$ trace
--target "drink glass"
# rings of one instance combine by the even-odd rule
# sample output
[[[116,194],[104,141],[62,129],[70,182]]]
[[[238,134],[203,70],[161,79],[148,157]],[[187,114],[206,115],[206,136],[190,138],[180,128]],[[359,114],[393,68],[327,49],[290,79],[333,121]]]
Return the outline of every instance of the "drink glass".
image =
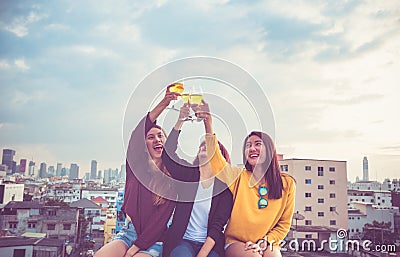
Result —
[[[170,92],[182,93],[184,91],[184,87],[183,83],[179,83],[177,82],[175,83],[173,83],[170,87],[169,85],[168,89]],[[175,109],[174,103],[175,105],[175,100],[173,100],[172,107],[170,109],[178,110],[179,111],[176,107]]]

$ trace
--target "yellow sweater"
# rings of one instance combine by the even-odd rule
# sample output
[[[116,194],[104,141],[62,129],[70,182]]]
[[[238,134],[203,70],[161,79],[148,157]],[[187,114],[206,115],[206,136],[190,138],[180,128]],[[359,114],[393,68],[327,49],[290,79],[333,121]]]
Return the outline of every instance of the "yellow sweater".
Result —
[[[283,240],[289,231],[291,224],[294,209],[295,187],[294,178],[282,172],[283,189],[282,198],[278,199],[269,199],[268,195],[263,197],[268,199],[268,207],[261,209],[258,208],[258,202],[259,198],[258,191],[258,185],[255,180],[250,171],[237,167],[232,167],[227,163],[219,150],[217,140],[215,135],[212,136],[208,135],[206,141],[207,152],[210,157],[210,162],[212,171],[219,179],[227,184],[233,194],[234,200],[234,204],[230,219],[225,231],[226,243],[251,241],[256,242],[260,239],[264,238],[271,244],[276,244]]]

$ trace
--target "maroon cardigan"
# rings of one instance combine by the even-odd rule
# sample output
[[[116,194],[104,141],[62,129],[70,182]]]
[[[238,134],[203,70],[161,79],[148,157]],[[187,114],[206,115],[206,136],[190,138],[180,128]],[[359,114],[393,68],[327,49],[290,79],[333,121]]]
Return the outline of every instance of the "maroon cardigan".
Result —
[[[127,152],[126,167],[126,179],[124,201],[122,209],[131,219],[137,234],[137,240],[133,243],[141,249],[146,249],[153,245],[156,241],[163,241],[167,227],[167,223],[174,209],[175,205],[174,201],[168,200],[163,204],[156,206],[153,203],[153,193],[143,185],[147,185],[151,178],[148,172],[148,164],[149,156],[146,148],[145,139],[145,135],[148,130],[156,124],[151,122],[147,114],[139,123],[132,133]]]

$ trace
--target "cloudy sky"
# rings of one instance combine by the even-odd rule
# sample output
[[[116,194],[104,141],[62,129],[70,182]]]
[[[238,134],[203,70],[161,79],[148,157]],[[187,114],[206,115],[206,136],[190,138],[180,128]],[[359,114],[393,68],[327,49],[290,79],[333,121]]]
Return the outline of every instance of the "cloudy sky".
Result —
[[[97,159],[99,169],[118,168],[124,162],[123,121],[127,104],[134,89],[150,72],[169,62],[191,56],[208,56],[220,58],[235,63],[251,74],[259,83],[268,97],[275,116],[275,139],[278,151],[288,158],[302,158],[344,160],[348,162],[348,178],[354,181],[356,176],[362,176],[362,158],[366,155],[370,162],[370,179],[397,178],[400,170],[400,100],[400,2],[391,0],[285,1],[254,1],[253,5],[245,1],[128,1],[30,1],[0,1],[0,148],[11,148],[17,150],[16,159],[25,158],[51,165],[61,162],[68,168],[71,162],[78,163],[82,173],[89,171],[91,159]],[[143,95],[144,102],[152,102],[158,91]],[[132,117],[133,123],[143,116],[143,112]]]

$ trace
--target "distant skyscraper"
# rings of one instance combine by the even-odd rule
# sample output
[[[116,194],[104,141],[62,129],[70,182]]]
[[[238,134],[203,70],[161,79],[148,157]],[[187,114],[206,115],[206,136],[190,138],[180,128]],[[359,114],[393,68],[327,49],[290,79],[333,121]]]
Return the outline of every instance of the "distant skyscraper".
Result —
[[[21,174],[25,174],[26,170],[26,168],[27,160],[25,159],[21,159],[20,162],[20,166],[19,164],[20,168],[19,171]]]
[[[121,168],[120,176],[119,176],[121,181],[125,181],[126,177],[126,166],[127,165],[123,164],[122,163]]]
[[[118,178],[118,173],[119,175],[118,167],[116,170],[112,170],[111,174],[111,178],[112,180]]]
[[[364,157],[363,160],[363,180],[365,181],[369,181],[368,166],[368,161],[367,157]]]
[[[62,169],[61,167],[60,176],[66,176],[67,174],[67,170],[64,166]]]
[[[57,163],[56,172],[56,176],[61,176],[62,164],[63,163]]]
[[[97,179],[102,179],[102,172],[100,169],[98,172]]]
[[[16,166],[16,162],[13,159],[15,154],[15,150],[9,149],[3,149],[2,162],[3,165],[7,165],[9,170],[13,171],[11,172],[14,173],[15,173]]]
[[[47,168],[47,172],[50,176],[54,176],[54,166],[52,166],[54,165],[50,166]]]
[[[106,169],[108,170],[104,170],[104,182],[105,184],[109,184],[111,180],[112,174],[112,170],[110,169]]]
[[[38,173],[39,178],[46,178],[47,176],[47,167],[46,163],[42,162],[40,165],[39,174]]]
[[[97,171],[97,162],[96,160],[92,160],[91,163],[91,168],[90,179],[96,179]]]
[[[31,161],[29,162],[28,175],[30,176],[34,176],[35,172],[35,162]]]
[[[71,180],[73,179],[77,179],[79,176],[79,166],[76,164],[72,163],[70,167],[69,179]]]

